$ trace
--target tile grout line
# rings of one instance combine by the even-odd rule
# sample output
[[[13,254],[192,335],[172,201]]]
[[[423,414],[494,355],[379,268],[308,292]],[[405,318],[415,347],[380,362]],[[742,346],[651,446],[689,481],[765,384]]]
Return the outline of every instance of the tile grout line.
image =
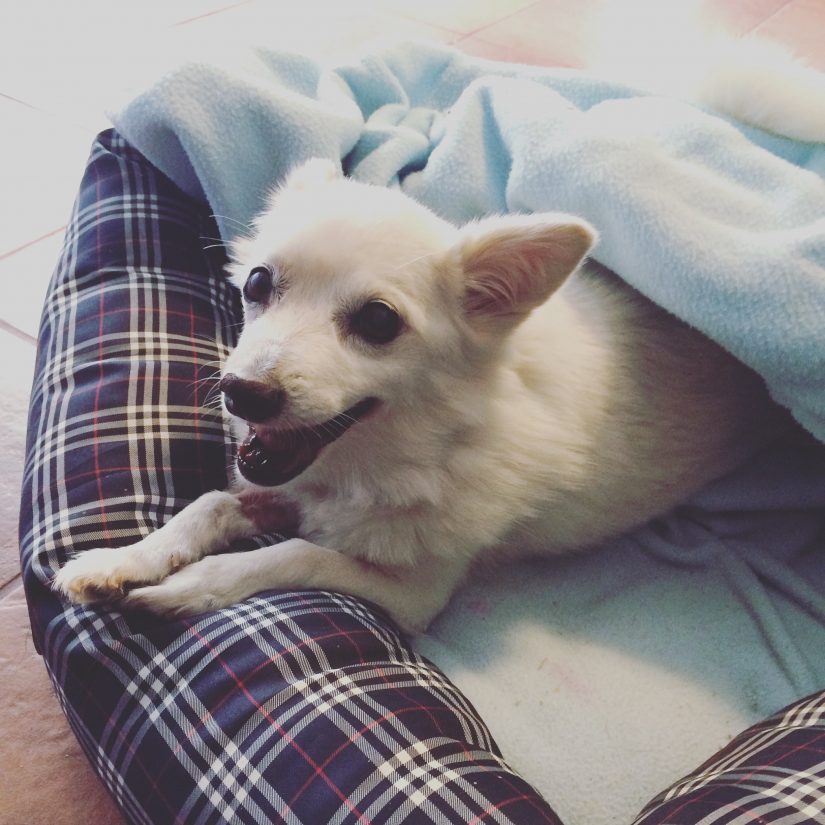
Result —
[[[22,571],[19,571],[9,580],[0,586],[0,602],[15,591],[22,586]]]
[[[428,26],[433,29],[436,29],[446,34],[452,35],[455,39],[449,40],[448,46],[456,43],[464,37],[461,31],[438,24],[427,21],[407,13],[394,10],[390,12],[393,17],[407,22],[411,22]],[[401,36],[398,34],[395,39]]]
[[[35,111],[42,112],[43,110],[35,106],[9,94],[0,92],[0,98],[10,101],[23,106],[27,108]]]
[[[498,24],[534,7],[540,5],[543,0],[535,0],[535,2],[530,3],[519,9],[468,31],[463,31],[439,24],[403,11],[392,10],[393,15],[401,19],[424,24],[447,33],[455,35],[455,40],[451,41],[451,45],[456,45],[466,39],[472,37],[488,28]]]
[[[22,340],[35,346],[37,346],[37,339],[29,334],[17,328],[7,321],[1,318],[0,319],[0,330],[4,331]]]
[[[26,249],[61,232],[66,230],[66,225],[63,225],[19,246],[0,254],[0,262],[11,257],[17,253]]]
[[[472,30],[461,36],[457,42],[458,43],[468,38],[473,37],[478,35],[487,29],[513,18],[522,13],[541,5],[544,0],[536,0],[536,2],[531,3],[496,20],[487,23]]]
[[[795,0],[786,0],[781,7],[777,8],[760,21],[756,23],[740,35],[743,37],[758,33],[758,30],[764,25],[786,10],[790,6],[794,4]]]
[[[177,21],[171,24],[170,28],[180,27],[189,23],[219,14],[220,13],[236,8],[240,6],[247,5],[253,1],[251,0],[239,0],[239,1],[192,17]]]

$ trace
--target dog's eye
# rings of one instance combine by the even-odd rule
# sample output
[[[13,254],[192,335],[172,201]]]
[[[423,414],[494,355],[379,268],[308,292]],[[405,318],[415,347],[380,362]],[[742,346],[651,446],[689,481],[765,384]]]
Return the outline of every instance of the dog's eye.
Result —
[[[350,324],[353,332],[367,342],[371,344],[387,344],[396,338],[401,332],[402,322],[398,313],[386,302],[379,300],[374,300],[365,304],[352,316]]]
[[[251,270],[245,283],[243,289],[244,298],[251,303],[263,304],[268,302],[271,296],[273,287],[273,274],[269,268],[262,266],[258,266]]]

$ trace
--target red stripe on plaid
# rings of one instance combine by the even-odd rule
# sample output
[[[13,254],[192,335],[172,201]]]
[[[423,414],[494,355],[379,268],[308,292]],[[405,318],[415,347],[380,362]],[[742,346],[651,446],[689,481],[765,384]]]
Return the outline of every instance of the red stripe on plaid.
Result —
[[[320,644],[327,641],[332,641],[340,636],[351,637],[352,634],[345,631],[339,634],[328,634],[304,639],[299,643],[284,648],[275,656],[271,656],[264,659],[246,675],[246,679],[250,679],[275,664],[278,660],[294,653],[303,648],[308,648],[313,644]],[[234,688],[230,687],[217,702],[196,723],[191,724],[183,735],[188,742],[200,728],[205,728],[207,724],[235,694]],[[180,741],[174,749],[170,752],[170,756],[165,765],[171,764],[172,759],[183,747],[184,741]],[[157,778],[152,781],[152,786],[157,786],[157,779],[163,776],[163,768],[158,773]],[[185,620],[180,621],[192,630],[192,624]],[[363,634],[372,637],[368,631],[364,629]],[[198,636],[193,630],[193,635]]]
[[[267,713],[247,689],[244,683],[226,663],[221,656],[217,654],[206,638],[201,635],[193,627],[192,632],[213,655],[227,674],[234,680],[236,685],[246,698],[297,753],[313,768],[317,768],[317,764],[306,752],[280,723]],[[324,772],[318,775],[348,809],[358,817],[358,821],[367,825],[372,825],[371,821],[360,811]],[[284,808],[279,814],[283,816]]]

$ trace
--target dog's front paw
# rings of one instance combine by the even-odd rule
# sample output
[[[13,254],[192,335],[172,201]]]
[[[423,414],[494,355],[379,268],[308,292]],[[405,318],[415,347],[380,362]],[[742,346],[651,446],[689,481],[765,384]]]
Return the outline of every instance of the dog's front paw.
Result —
[[[142,564],[140,558],[129,548],[100,548],[83,552],[69,561],[57,574],[52,583],[53,589],[74,603],[85,604],[111,601],[122,598],[129,587],[137,584],[155,581],[159,578],[158,571],[154,570],[147,564]]]
[[[248,593],[232,587],[231,577],[227,575],[225,556],[211,556],[196,562],[169,576],[156,585],[135,588],[125,595],[122,603],[125,608],[144,610],[158,615],[178,617],[195,615],[231,605],[247,597]]]

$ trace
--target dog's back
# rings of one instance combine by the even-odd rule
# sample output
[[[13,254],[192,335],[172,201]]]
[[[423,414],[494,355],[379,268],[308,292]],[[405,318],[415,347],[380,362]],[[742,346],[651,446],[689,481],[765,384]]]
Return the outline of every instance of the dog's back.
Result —
[[[537,486],[533,500],[534,516],[518,520],[506,540],[507,546],[546,553],[585,547],[644,522],[678,504],[713,479],[722,476],[790,424],[770,400],[762,380],[706,337],[640,295],[603,267],[591,262],[578,271],[551,301],[534,313],[514,336],[513,360],[523,382],[552,421],[553,435],[537,422],[532,444],[522,444],[522,453],[534,457]],[[509,405],[516,417],[532,406],[524,400]]]

